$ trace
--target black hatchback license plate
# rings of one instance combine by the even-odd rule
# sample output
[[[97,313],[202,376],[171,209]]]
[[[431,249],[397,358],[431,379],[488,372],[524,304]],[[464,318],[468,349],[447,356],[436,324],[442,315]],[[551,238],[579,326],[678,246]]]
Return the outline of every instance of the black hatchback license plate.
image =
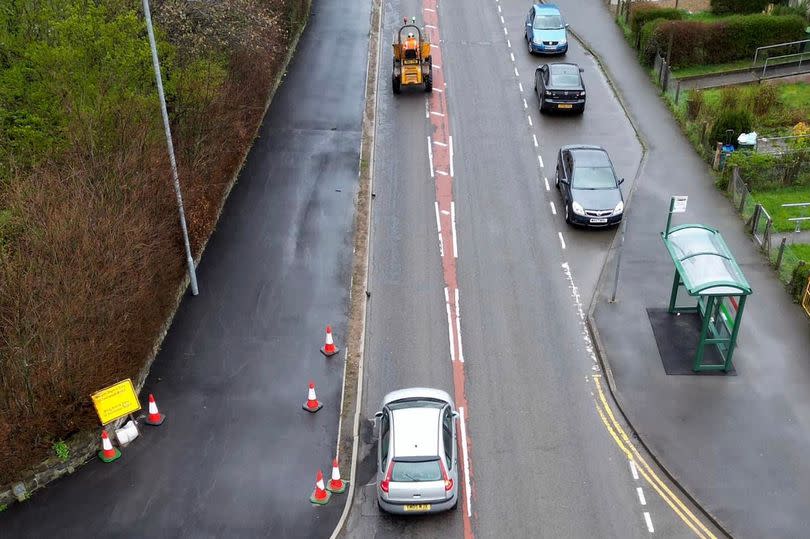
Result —
[[[608,219],[606,218],[591,218],[590,221],[590,223],[597,224],[603,224],[608,222]]]

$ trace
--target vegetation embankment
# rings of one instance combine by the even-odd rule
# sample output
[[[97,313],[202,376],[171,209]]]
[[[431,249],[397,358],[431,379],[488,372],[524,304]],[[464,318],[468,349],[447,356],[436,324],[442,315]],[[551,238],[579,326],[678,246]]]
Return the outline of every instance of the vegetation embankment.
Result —
[[[27,468],[56,451],[73,434],[98,424],[87,396],[106,385],[127,377],[135,378],[149,356],[161,327],[172,310],[176,291],[184,275],[181,239],[148,43],[140,3],[120,0],[16,0],[0,4],[0,485],[18,479]],[[220,203],[261,118],[270,87],[287,53],[291,38],[306,16],[306,0],[224,0],[216,2],[153,0],[152,8],[193,252],[197,255],[214,227]]]

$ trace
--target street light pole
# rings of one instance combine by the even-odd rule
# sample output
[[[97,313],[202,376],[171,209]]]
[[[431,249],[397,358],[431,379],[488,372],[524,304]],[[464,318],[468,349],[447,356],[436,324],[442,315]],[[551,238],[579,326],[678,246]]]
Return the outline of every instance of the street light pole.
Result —
[[[144,15],[147,28],[160,103],[173,179],[173,183],[177,201],[180,221],[183,238],[192,294],[198,296],[198,290],[195,267],[191,251],[180,184],[177,169],[174,150],[162,81],[159,62],[148,0],[143,0]]]

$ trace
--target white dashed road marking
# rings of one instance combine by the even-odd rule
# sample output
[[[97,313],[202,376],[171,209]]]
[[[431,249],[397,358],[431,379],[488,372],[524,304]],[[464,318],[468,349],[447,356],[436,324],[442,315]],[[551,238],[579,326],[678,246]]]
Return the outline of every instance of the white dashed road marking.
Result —
[[[558,232],[558,236],[562,249],[566,249],[566,244],[564,240],[563,236],[561,232]]]
[[[553,201],[549,201],[550,207],[553,215],[555,215],[557,214],[555,205]]]
[[[544,179],[545,187],[546,191],[550,191],[550,186],[547,177],[542,178]]]
[[[431,138],[429,135],[427,138],[428,150],[429,162],[431,179],[435,177],[433,163],[433,158],[432,149]]]
[[[647,528],[650,533],[654,533],[654,530],[652,521],[649,512],[645,512],[643,513]]]
[[[537,148],[539,145],[535,134],[532,134],[533,143],[535,148]]]
[[[647,505],[646,504],[646,500],[643,491],[642,487],[637,487],[637,492],[639,499],[640,504],[643,506]]]

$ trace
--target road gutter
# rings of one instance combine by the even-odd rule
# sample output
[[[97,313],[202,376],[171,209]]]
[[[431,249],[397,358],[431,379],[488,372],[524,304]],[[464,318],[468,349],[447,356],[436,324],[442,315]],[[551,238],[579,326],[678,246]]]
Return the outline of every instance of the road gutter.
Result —
[[[349,299],[350,307],[341,407],[341,413],[339,421],[337,447],[339,465],[344,468],[350,466],[349,483],[343,512],[331,535],[332,539],[337,538],[341,533],[350,513],[356,488],[356,475],[359,435],[361,420],[363,379],[363,367],[365,352],[368,305],[370,297],[369,285],[370,247],[373,190],[374,156],[377,122],[378,68],[380,55],[380,38],[382,26],[382,0],[372,0],[365,92],[365,102],[363,118],[359,168],[359,189],[357,197],[354,242],[354,257]],[[343,430],[343,423],[351,420],[351,434]]]
[[[625,412],[620,400],[612,371],[607,354],[594,319],[594,313],[601,285],[606,278],[605,272],[610,257],[606,256],[590,301],[586,315],[586,324],[591,335],[595,351],[601,367],[607,378],[609,393],[614,404],[631,431],[631,435],[635,438],[659,469],[663,471],[668,480],[692,503],[696,509],[720,531],[728,537],[733,537],[720,523],[717,519],[706,510],[676,478],[645,442]],[[590,44],[575,31],[569,27],[569,32],[596,60],[605,75],[627,118],[634,130],[642,148],[642,158],[639,164],[634,181],[627,198],[627,207],[641,180],[641,175],[647,164],[649,149],[646,139],[628,107],[624,98],[602,58]],[[616,234],[611,243],[608,253],[615,252],[618,243],[621,239],[620,235]]]

